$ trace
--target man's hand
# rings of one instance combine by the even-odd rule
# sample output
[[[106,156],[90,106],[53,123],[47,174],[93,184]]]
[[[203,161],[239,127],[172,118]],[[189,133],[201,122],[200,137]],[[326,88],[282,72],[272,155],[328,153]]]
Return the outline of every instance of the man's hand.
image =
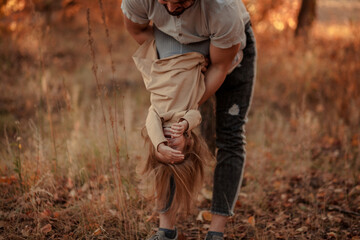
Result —
[[[172,124],[171,129],[172,132],[171,137],[174,138],[179,137],[188,129],[189,125],[187,121],[188,120],[183,119],[183,120],[177,123]]]
[[[176,163],[181,162],[184,160],[184,156],[181,151],[176,150],[168,146],[164,143],[160,143],[158,147],[158,152],[160,153],[159,160],[164,163],[169,163],[173,164]]]
[[[209,65],[210,59],[206,57],[205,60],[205,61],[201,69],[201,71],[204,75],[205,73],[206,72]]]

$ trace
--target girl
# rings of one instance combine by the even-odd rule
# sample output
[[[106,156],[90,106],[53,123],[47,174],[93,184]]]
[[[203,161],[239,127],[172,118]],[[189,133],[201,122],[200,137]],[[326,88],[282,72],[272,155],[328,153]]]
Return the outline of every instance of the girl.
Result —
[[[201,71],[206,64],[205,56],[196,52],[172,55],[158,60],[155,42],[152,38],[140,46],[132,58],[143,77],[146,89],[150,92],[150,98],[151,104],[146,121],[146,131],[143,131],[146,143],[149,147],[149,154],[142,172],[146,177],[144,181],[147,185],[151,180],[150,196],[155,199],[157,210],[167,215],[171,222],[175,222],[176,214],[181,211],[189,212],[202,183],[203,175],[204,161],[211,156],[204,141],[191,130],[201,123],[201,116],[198,110],[199,102],[205,91],[204,76]]]

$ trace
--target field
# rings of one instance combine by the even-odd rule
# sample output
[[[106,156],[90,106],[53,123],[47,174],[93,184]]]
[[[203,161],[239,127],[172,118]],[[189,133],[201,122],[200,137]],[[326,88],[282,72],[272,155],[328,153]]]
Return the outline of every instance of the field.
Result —
[[[158,216],[153,211],[153,204],[142,196],[138,184],[140,180],[136,170],[144,156],[144,147],[140,132],[144,125],[150,98],[130,57],[138,47],[124,29],[119,1],[66,1],[54,6],[45,1],[8,0],[1,5],[0,28],[0,239],[145,239],[157,230]],[[235,209],[236,214],[228,220],[225,239],[360,239],[360,30],[359,23],[360,4],[356,1],[318,0],[318,16],[307,39],[294,38],[299,1],[279,0],[269,10],[263,7],[271,5],[269,0],[246,1],[252,19],[258,47],[257,79],[247,128],[247,157],[243,185]],[[215,162],[211,162],[206,171],[205,183],[192,214],[182,218],[177,226],[180,233],[179,239],[203,239],[210,224],[211,216],[208,212],[211,203],[212,177]]]

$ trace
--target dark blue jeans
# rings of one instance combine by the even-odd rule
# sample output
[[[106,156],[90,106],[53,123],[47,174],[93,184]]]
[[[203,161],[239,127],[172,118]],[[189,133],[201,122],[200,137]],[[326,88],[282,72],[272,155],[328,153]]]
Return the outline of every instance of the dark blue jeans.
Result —
[[[217,156],[217,162],[214,174],[213,200],[211,209],[212,213],[225,216],[232,216],[234,208],[241,185],[245,162],[245,134],[244,126],[247,121],[247,115],[251,102],[255,80],[256,66],[256,45],[254,36],[250,23],[246,27],[246,33],[247,39],[244,51],[244,56],[240,67],[235,68],[233,72],[227,76],[223,84],[216,93],[216,145],[218,149]]]
[[[218,149],[217,156],[217,162],[214,174],[213,200],[211,209],[212,213],[225,216],[232,216],[236,201],[241,185],[245,160],[245,135],[244,126],[247,120],[247,116],[252,96],[256,70],[256,45],[254,35],[250,23],[248,23],[245,28],[247,39],[246,46],[243,50],[244,56],[240,67],[236,67],[231,74],[227,75],[225,81],[216,93],[216,144]],[[171,187],[169,200],[167,206],[161,212],[166,212],[171,205],[175,188],[172,178],[170,182]],[[160,56],[170,50],[161,45],[156,47]],[[168,37],[162,33],[155,35],[155,40],[159,42]],[[183,46],[179,49],[190,49],[189,46]],[[173,45],[180,44],[173,40]]]

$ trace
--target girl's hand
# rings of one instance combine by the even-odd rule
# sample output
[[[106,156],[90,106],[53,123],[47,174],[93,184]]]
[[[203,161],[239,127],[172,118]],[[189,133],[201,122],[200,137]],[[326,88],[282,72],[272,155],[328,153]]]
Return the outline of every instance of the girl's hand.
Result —
[[[185,120],[183,120],[177,123],[174,123],[171,127],[172,134],[171,135],[172,138],[176,138],[179,137],[188,129],[189,125],[187,121]]]
[[[169,139],[170,137],[171,139],[172,131],[170,127],[166,127],[162,129],[164,130],[163,131],[165,138]]]
[[[164,144],[166,143],[160,143],[158,147],[158,152],[160,153],[158,157],[161,162],[169,164],[169,163],[173,164],[175,163],[182,162],[184,158],[184,156],[181,151],[176,150],[166,145]]]

